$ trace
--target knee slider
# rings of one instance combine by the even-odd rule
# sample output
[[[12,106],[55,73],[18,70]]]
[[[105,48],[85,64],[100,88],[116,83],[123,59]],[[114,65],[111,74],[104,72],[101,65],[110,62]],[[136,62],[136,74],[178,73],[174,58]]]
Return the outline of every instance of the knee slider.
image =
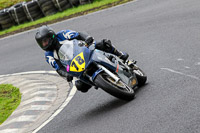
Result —
[[[76,82],[75,80],[75,85],[77,89],[78,90],[82,92],[87,92],[92,86],[85,83],[79,80],[77,80]]]

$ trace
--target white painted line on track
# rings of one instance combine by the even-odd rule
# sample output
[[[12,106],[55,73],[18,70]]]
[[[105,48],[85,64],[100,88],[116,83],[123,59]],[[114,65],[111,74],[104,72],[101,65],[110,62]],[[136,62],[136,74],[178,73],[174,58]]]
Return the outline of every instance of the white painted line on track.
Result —
[[[23,72],[11,74],[0,75],[0,78],[4,77],[13,76],[21,75],[34,74],[51,74],[58,75],[56,71],[31,71],[27,72]]]
[[[55,97],[42,97],[36,96],[38,97],[34,97],[30,99],[26,100],[25,101],[20,103],[21,106],[24,106],[31,103],[39,101],[37,102],[43,102],[41,101],[48,102],[52,102],[57,98]]]
[[[48,90],[52,92],[52,91],[56,92],[57,90],[58,89],[53,87],[53,86],[50,88],[51,87],[47,88],[49,87],[45,88],[45,86],[41,86],[43,87],[34,87],[29,89],[29,88],[26,90],[21,91],[21,94],[22,92],[24,96],[26,94],[32,92],[34,93],[34,91],[39,90],[40,92],[43,91],[47,91]]]
[[[17,85],[20,86],[25,86],[26,84],[30,84],[35,81],[39,82],[38,81],[40,80],[25,80],[21,82],[18,82]]]
[[[38,91],[30,94],[30,96],[36,96],[42,94],[50,94],[48,95],[53,94],[57,94],[57,92],[55,91],[44,90],[42,91]]]
[[[55,90],[57,90],[57,86],[55,85],[50,85],[47,83],[32,83],[28,85],[26,85],[26,88],[31,89],[42,89],[40,90],[44,89]],[[24,90],[24,92],[25,92],[25,91]]]
[[[179,61],[184,61],[184,59],[180,58],[176,59]]]
[[[0,130],[1,133],[16,133],[20,131],[22,129],[16,128],[12,128],[14,129],[8,129]]]
[[[41,84],[39,81],[38,83],[34,83],[28,84],[27,83],[26,88],[30,88],[28,87],[32,88],[39,85],[39,86],[43,87],[43,86],[47,87],[45,86],[51,86],[47,83],[45,83],[41,82]]]
[[[4,80],[0,81],[1,84],[6,84],[11,81],[9,80],[11,79],[2,79]]]
[[[24,78],[15,78],[15,80],[12,80],[12,84],[17,84],[24,81]],[[5,78],[2,78],[2,82],[4,79]],[[9,78],[8,77],[8,79],[9,79]],[[9,82],[10,82],[10,81],[9,80]]]
[[[48,105],[30,105],[32,106],[28,106],[17,110],[13,113],[15,115],[21,113],[25,111],[32,111],[30,110],[37,111],[43,111],[47,110],[52,106]]]
[[[37,115],[21,115],[23,116],[19,116],[18,118],[11,120],[10,121],[5,123],[5,125],[6,125],[17,122],[33,122],[37,119]]]
[[[73,86],[66,100],[65,101],[54,114],[50,117],[48,117],[50,118],[46,121],[40,126],[31,133],[36,133],[41,129],[53,119],[54,119],[54,117],[58,115],[68,104],[71,99],[72,99],[75,94],[77,89],[76,88],[74,85],[75,85],[75,80],[73,80]]]
[[[172,70],[174,69],[166,68],[162,68],[160,69],[164,70],[174,73],[188,77],[189,77],[193,79],[200,80],[200,78],[193,75],[186,74],[178,71]]]

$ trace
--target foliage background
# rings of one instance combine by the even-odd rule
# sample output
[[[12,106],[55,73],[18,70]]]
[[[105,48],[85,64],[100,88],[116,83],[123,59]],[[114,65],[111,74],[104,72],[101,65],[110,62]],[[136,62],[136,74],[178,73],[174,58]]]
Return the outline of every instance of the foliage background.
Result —
[[[32,0],[0,0],[0,10],[6,8],[11,7],[11,6],[21,2],[25,2],[30,1]]]

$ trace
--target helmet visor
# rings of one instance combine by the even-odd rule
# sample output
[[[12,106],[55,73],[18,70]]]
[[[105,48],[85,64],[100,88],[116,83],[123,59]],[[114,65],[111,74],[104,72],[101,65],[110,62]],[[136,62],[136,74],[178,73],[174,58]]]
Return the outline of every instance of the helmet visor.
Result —
[[[42,39],[42,47],[45,48],[48,46],[50,39],[51,38],[46,37]]]
[[[45,37],[41,39],[38,39],[37,41],[38,43],[43,50],[45,50],[49,47],[49,43],[51,38],[49,37]]]

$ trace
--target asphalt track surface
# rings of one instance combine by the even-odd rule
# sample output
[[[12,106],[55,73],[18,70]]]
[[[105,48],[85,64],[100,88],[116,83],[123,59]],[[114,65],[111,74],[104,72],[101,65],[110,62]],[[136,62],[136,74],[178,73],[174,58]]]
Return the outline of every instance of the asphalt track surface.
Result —
[[[105,38],[109,38],[117,48],[130,54],[130,57],[138,61],[138,65],[145,71],[148,77],[148,84],[138,90],[136,94],[136,99],[130,102],[121,101],[109,95],[101,90],[96,90],[92,88],[89,92],[85,94],[77,92],[66,108],[49,123],[38,132],[41,133],[111,133],[164,133],[168,132],[173,133],[195,133],[200,132],[200,67],[200,13],[200,0],[140,0],[132,2],[116,7],[94,13],[59,23],[51,25],[56,31],[69,28],[78,31],[86,31],[98,40]],[[0,74],[6,74],[29,71],[40,70],[53,70],[45,63],[43,52],[35,44],[34,35],[36,31],[32,30],[21,34],[0,40],[0,58],[1,62],[0,69]]]

